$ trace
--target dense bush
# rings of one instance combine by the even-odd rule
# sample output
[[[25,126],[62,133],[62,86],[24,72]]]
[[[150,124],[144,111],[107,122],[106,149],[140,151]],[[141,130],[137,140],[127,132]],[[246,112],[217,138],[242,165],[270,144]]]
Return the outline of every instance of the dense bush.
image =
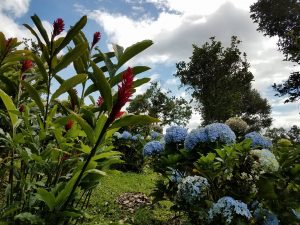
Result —
[[[35,14],[32,18],[36,30],[26,24],[25,25],[36,39],[36,51],[22,50],[16,38],[7,38],[0,31],[0,119],[1,123],[0,136],[1,157],[0,161],[1,199],[0,220],[0,224],[43,224],[47,225],[68,224],[78,224],[84,218],[88,216],[84,211],[88,205],[93,191],[112,164],[120,163],[120,152],[114,151],[110,139],[113,133],[124,126],[145,125],[159,121],[147,116],[123,115],[122,108],[129,100],[133,93],[135,88],[149,81],[148,77],[134,80],[136,75],[149,69],[145,66],[140,66],[124,69],[124,64],[133,57],[150,46],[153,42],[146,40],[135,44],[125,49],[115,44],[113,46],[114,51],[105,53],[95,47],[102,36],[96,31],[90,44],[82,29],[88,20],[85,15],[67,31],[65,37],[59,36],[66,26],[61,18],[54,20],[52,34],[48,35],[39,18]],[[62,70],[72,64],[77,74],[66,79],[60,76]],[[86,105],[85,100],[88,95],[93,104]],[[68,99],[62,100],[61,94],[67,94]],[[92,96],[100,96],[96,102]],[[80,95],[75,88],[81,91]]]

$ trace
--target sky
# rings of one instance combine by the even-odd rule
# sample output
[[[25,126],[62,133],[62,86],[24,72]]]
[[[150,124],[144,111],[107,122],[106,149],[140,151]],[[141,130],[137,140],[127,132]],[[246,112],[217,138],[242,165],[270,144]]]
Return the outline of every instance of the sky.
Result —
[[[25,23],[32,25],[30,16],[37,14],[41,19],[48,32],[51,32],[52,22],[58,18],[63,18],[67,28],[79,20],[82,15],[88,15],[88,23],[84,29],[85,35],[91,39],[95,31],[101,31],[101,39],[99,46],[104,52],[112,49],[110,44],[115,43],[122,46],[127,47],[139,41],[147,39],[153,40],[154,44],[148,49],[129,62],[128,66],[144,65],[151,66],[151,70],[143,74],[160,83],[163,90],[171,90],[175,96],[181,96],[187,99],[191,98],[184,88],[180,88],[180,81],[173,76],[176,71],[176,63],[180,61],[188,61],[192,53],[192,44],[201,46],[213,36],[225,46],[229,46],[231,36],[235,35],[241,40],[240,51],[246,52],[248,61],[251,65],[250,69],[254,76],[253,87],[259,91],[263,98],[267,98],[272,107],[273,127],[283,127],[288,128],[292,125],[300,125],[299,121],[300,103],[294,103],[284,104],[284,98],[275,97],[271,86],[275,83],[279,83],[287,79],[291,72],[300,70],[300,67],[284,61],[282,53],[277,51],[276,38],[265,37],[257,31],[257,24],[254,24],[250,18],[249,7],[256,0],[115,0],[0,0],[0,30],[8,37],[31,38],[31,34],[21,25]],[[188,127],[193,128],[199,126],[201,122],[201,116],[194,112]],[[139,87],[137,93],[143,93],[150,84]]]

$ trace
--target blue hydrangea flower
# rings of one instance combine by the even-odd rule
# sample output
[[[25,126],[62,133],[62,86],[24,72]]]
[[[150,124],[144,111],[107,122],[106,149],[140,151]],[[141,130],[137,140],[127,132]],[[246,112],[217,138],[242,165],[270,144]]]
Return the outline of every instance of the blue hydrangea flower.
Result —
[[[233,221],[234,223],[233,218],[235,215],[244,217],[249,220],[252,216],[246,204],[240,201],[236,200],[231,197],[226,196],[221,198],[215,203],[213,205],[209,211],[209,220],[211,221],[215,220],[213,219],[220,216],[226,220],[226,223],[231,224]]]
[[[228,125],[221,123],[213,123],[211,124],[206,126],[205,128],[207,135],[208,139],[210,142],[214,142],[218,141],[223,143],[226,144],[230,144],[235,143],[236,139],[236,135],[235,134]]]
[[[155,132],[150,133],[152,134],[150,135],[152,140],[156,139],[156,138],[160,137],[160,134],[159,133],[154,131]]]
[[[143,139],[142,135],[141,134],[137,134],[133,136],[132,136],[131,140],[138,141],[136,140]]]
[[[279,225],[279,221],[276,215],[268,210],[267,209],[259,208],[255,210],[253,214],[254,218],[259,221],[263,221],[262,225]]]
[[[176,201],[179,203],[193,205],[198,203],[202,200],[208,195],[210,186],[206,178],[198,176],[188,176],[184,178],[183,178],[179,184],[178,183],[178,188],[176,196]]]
[[[264,137],[260,134],[254,131],[252,132],[251,132],[245,135],[245,139],[251,139],[252,141],[251,147],[255,147],[260,146],[260,147],[268,149],[272,147],[272,142],[268,139]]]
[[[179,143],[184,141],[187,135],[187,129],[179,126],[173,126],[168,128],[167,127],[165,137],[165,141],[167,144],[174,143]]]
[[[130,132],[126,131],[125,131],[121,134],[120,139],[124,139],[127,140],[132,138],[132,136]]]
[[[148,142],[144,147],[143,151],[145,156],[149,156],[154,154],[159,153],[162,151],[163,151],[163,146],[160,142],[156,141],[150,141],[152,142]]]
[[[250,154],[255,156],[258,157],[259,168],[263,171],[262,172],[263,174],[265,172],[270,173],[278,171],[279,167],[279,164],[274,154],[270,151],[266,149],[258,150],[257,148],[256,150],[252,150],[251,149]]]
[[[195,129],[190,132],[186,137],[184,143],[185,149],[186,149],[190,151],[194,149],[199,143],[204,143],[208,141],[208,137],[206,132],[204,128],[199,128],[201,129]]]
[[[174,169],[171,168],[172,171],[170,180],[173,182],[177,183],[181,182],[185,175],[186,174],[181,172],[181,171]]]

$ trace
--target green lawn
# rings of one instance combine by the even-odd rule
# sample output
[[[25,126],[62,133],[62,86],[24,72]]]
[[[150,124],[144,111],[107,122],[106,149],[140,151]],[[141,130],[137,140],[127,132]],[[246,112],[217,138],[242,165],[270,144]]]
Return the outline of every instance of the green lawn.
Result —
[[[136,225],[141,224],[145,225],[156,224],[171,224],[167,221],[174,215],[169,209],[171,202],[164,202],[160,204],[146,206],[139,209],[132,213],[126,210],[121,210],[119,205],[116,203],[116,199],[123,193],[132,192],[141,192],[149,196],[154,186],[157,179],[159,179],[159,175],[147,169],[140,174],[132,173],[124,173],[116,172],[103,178],[102,182],[94,192],[91,199],[89,212],[93,217],[90,222],[84,224],[88,225],[101,224],[101,225],[112,224],[134,224]]]

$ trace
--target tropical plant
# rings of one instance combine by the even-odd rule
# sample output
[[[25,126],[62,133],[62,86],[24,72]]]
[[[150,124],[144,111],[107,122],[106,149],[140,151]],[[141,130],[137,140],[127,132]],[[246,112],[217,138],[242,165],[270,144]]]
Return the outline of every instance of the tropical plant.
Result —
[[[142,125],[159,121],[146,115],[122,115],[121,109],[128,102],[136,87],[149,81],[148,77],[134,80],[134,76],[149,69],[145,66],[140,66],[124,69],[124,64],[145,49],[152,45],[152,41],[146,40],[135,44],[125,49],[118,45],[113,45],[113,52],[104,53],[96,47],[101,35],[96,31],[90,44],[82,30],[87,22],[87,17],[83,16],[80,20],[69,29],[64,37],[59,36],[64,29],[64,21],[60,18],[54,21],[52,35],[48,35],[39,17],[35,15],[31,17],[36,30],[27,24],[23,24],[35,37],[40,54],[26,50],[17,50],[18,43],[16,38],[7,38],[0,32],[0,78],[2,82],[0,87],[1,113],[0,119],[5,122],[0,132],[1,149],[6,151],[0,163],[1,169],[1,193],[5,194],[5,201],[0,213],[0,223],[5,224],[76,224],[88,215],[83,211],[88,205],[92,192],[111,165],[120,162],[120,153],[114,150],[109,140],[113,133],[124,126]],[[68,78],[62,77],[63,69],[73,64],[76,74]],[[93,104],[87,106],[84,101],[88,95]],[[92,95],[96,92],[101,96],[96,103]],[[61,101],[63,93],[68,95],[68,101]],[[75,88],[81,84],[81,92],[79,96]],[[11,94],[8,90],[13,86],[17,91]],[[114,90],[117,84],[118,88]]]

